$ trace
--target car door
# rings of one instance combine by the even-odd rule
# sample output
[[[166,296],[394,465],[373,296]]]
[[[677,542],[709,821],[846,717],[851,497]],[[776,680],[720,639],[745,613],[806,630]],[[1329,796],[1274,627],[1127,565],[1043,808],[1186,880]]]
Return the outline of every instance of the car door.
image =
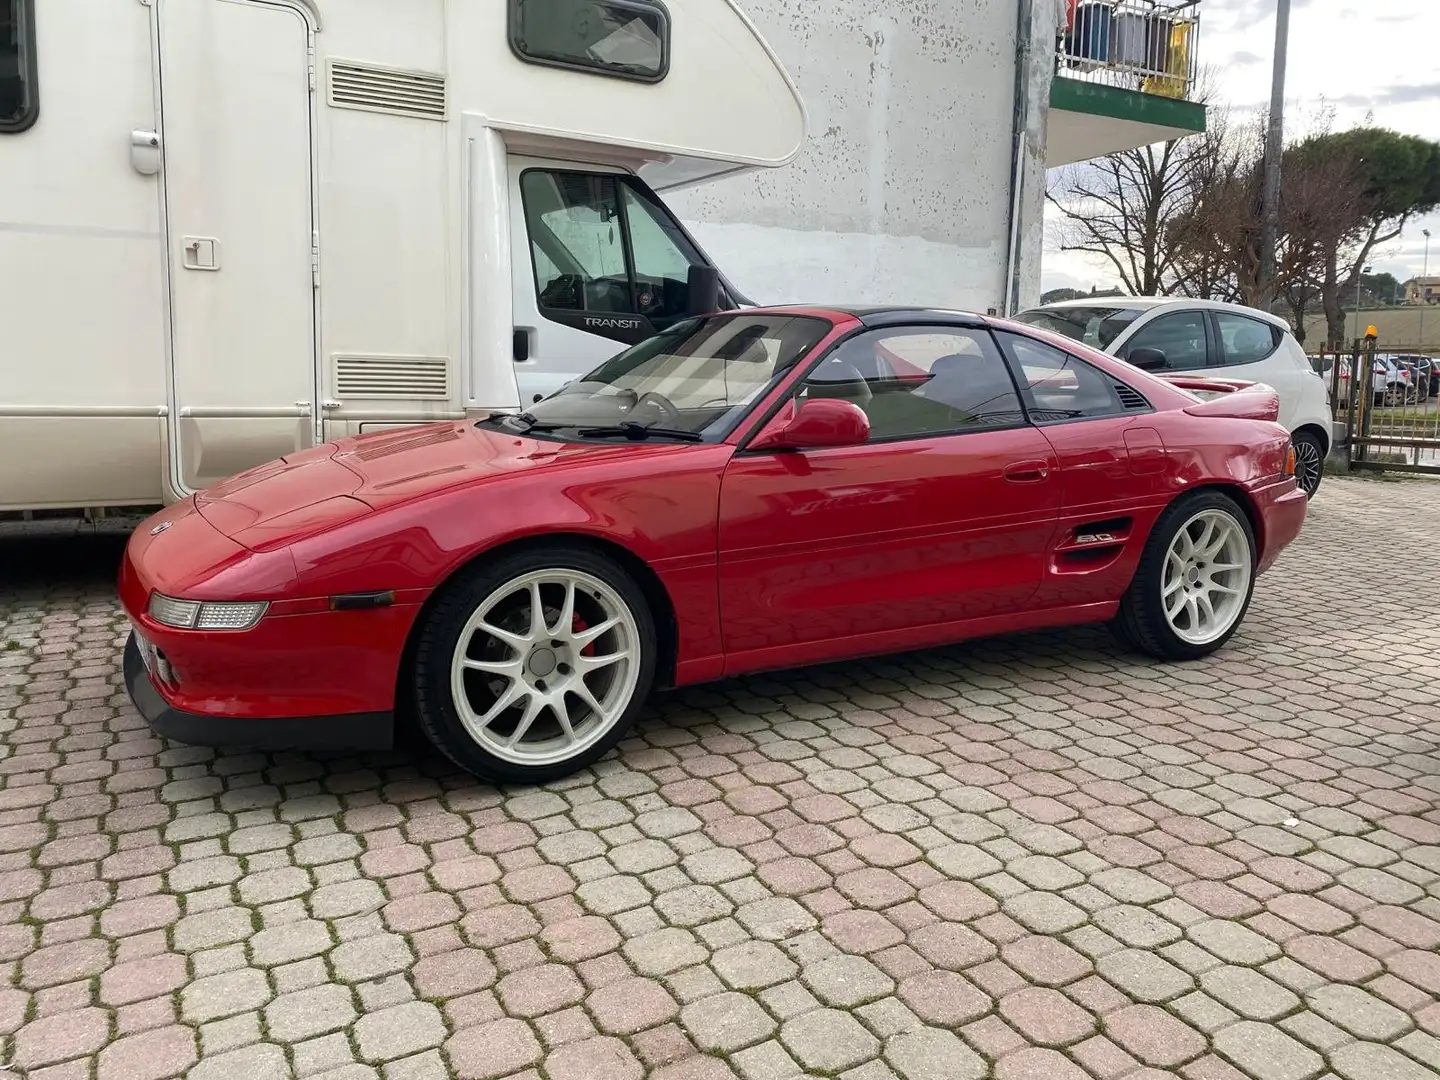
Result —
[[[1115,349],[1115,354],[1125,360],[1138,348],[1154,349],[1164,353],[1166,360],[1164,366],[1156,371],[1157,374],[1199,371],[1212,364],[1212,355],[1209,321],[1204,310],[1188,308],[1178,310],[1168,309],[1137,326]]]
[[[850,400],[867,412],[871,439],[862,445],[784,452],[751,452],[741,447],[726,469],[719,504],[719,597],[728,673],[947,639],[946,626],[1026,607],[1038,588],[1059,502],[1054,453],[1045,437],[1026,421],[1011,377],[989,331],[957,326],[908,326],[862,331],[822,357],[796,388],[797,398],[834,397]]]
[[[1060,504],[1052,547],[1045,560],[1045,573],[1034,599],[1035,607],[1064,607],[1114,602],[1126,588],[1153,518],[1167,499],[1169,459],[1149,401],[1134,388],[1067,351],[1024,335],[1001,332],[996,335],[1013,367],[1030,418],[1051,444],[1058,466]],[[1181,340],[1175,335],[1161,340]]]

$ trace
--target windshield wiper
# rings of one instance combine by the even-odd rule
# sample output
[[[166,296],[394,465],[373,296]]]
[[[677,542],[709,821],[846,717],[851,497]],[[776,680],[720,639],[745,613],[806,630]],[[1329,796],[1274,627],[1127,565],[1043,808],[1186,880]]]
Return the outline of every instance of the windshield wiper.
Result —
[[[589,438],[624,437],[633,441],[642,441],[653,435],[700,443],[704,439],[700,434],[689,430],[659,426],[648,426],[636,421],[622,421],[617,425],[577,428],[577,434],[582,437]]]

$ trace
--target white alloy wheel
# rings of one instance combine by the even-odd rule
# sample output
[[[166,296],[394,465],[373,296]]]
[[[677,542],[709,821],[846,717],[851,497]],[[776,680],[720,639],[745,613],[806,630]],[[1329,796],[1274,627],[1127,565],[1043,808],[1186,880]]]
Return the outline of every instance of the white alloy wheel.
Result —
[[[1226,635],[1244,613],[1250,590],[1253,569],[1249,539],[1234,516],[1221,509],[1206,509],[1192,515],[1175,534],[1163,560],[1161,601],[1166,619],[1172,631],[1182,642],[1197,646],[1206,645]]]
[[[580,569],[556,568],[526,572],[494,588],[476,607],[461,629],[451,658],[450,687],[456,712],[467,734],[487,754],[516,766],[546,767],[560,765],[584,754],[616,726],[634,699],[641,670],[642,639],[635,615],[615,587]]]

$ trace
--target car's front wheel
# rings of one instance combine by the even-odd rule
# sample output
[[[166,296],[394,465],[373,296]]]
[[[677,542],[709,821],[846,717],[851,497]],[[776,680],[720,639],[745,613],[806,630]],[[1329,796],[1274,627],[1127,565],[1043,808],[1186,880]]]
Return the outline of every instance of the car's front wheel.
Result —
[[[568,775],[597,761],[621,739],[643,705],[654,679],[656,644],[654,623],[643,593],[631,576],[611,559],[578,545],[544,545],[480,563],[446,588],[420,631],[414,659],[415,701],[418,723],[437,748],[467,771],[496,784],[542,783]]]
[[[1323,478],[1325,453],[1319,437],[1308,431],[1301,431],[1292,435],[1292,442],[1295,452],[1295,475],[1298,486],[1311,498],[1316,494]]]
[[[1256,555],[1253,531],[1245,514],[1232,498],[1219,491],[1202,491],[1181,498],[1166,509],[1151,532],[1134,578],[1121,603],[1114,629],[1121,641],[1162,659],[1189,660],[1209,655],[1225,644],[1238,628],[1248,608],[1254,586]]]

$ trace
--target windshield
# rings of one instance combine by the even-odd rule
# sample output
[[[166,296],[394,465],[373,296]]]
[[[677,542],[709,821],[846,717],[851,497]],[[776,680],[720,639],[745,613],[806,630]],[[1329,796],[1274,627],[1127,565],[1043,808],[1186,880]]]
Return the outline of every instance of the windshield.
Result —
[[[1102,350],[1106,349],[1143,312],[1133,308],[1081,305],[1031,309],[1015,316],[1015,321],[1054,332]]]
[[[718,441],[730,433],[751,405],[797,363],[829,332],[831,324],[824,319],[799,315],[735,313],[684,320],[621,353],[532,407],[522,417],[510,418],[531,428],[588,438],[665,436]]]

